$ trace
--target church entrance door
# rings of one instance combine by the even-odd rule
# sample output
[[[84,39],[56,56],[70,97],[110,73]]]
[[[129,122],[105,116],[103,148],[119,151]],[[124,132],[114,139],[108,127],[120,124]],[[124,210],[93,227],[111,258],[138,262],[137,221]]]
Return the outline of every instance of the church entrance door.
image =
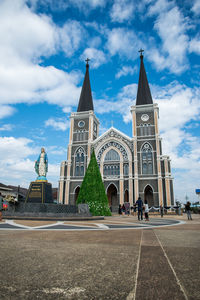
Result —
[[[76,205],[77,200],[80,189],[79,185],[75,190],[74,201],[75,199],[74,204]]]
[[[128,190],[126,190],[124,196],[124,202],[129,202],[129,194]]]
[[[112,207],[112,211],[116,211],[114,210],[118,209],[118,205],[119,205],[117,197],[117,189],[114,184],[112,184],[108,187],[107,191],[107,195],[109,204],[109,207]]]
[[[147,202],[149,206],[149,207],[154,206],[153,195],[153,191],[151,186],[147,185],[144,192],[144,200],[147,200]]]

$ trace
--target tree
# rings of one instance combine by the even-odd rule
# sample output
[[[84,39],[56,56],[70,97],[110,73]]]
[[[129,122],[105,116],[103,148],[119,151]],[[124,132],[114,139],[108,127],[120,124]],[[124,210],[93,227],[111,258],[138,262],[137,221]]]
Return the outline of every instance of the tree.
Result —
[[[85,174],[80,190],[77,201],[78,205],[80,203],[87,203],[89,207],[90,211],[92,215],[110,216],[111,214],[108,203],[108,199],[105,192],[104,186],[99,169],[96,159],[95,154],[93,149],[90,162]]]

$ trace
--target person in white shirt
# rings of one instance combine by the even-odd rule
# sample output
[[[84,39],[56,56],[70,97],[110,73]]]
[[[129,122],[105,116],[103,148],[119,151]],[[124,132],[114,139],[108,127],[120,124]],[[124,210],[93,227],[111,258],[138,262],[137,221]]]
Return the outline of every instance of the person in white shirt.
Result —
[[[147,200],[145,200],[144,209],[145,217],[145,221],[149,221],[149,209],[148,205]]]

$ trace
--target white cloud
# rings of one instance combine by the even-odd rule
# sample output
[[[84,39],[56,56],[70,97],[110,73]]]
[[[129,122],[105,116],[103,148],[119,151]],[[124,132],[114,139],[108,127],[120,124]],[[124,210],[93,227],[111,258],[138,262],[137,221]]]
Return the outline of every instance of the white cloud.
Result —
[[[149,7],[149,15],[157,15],[156,20],[154,24],[154,28],[157,32],[162,42],[162,43],[158,50],[156,47],[152,47],[148,52],[149,59],[154,62],[157,68],[160,69],[168,68],[172,73],[180,73],[188,68],[188,62],[186,54],[187,54],[188,48],[189,39],[187,35],[187,29],[189,28],[188,19],[184,17],[179,9],[172,0],[170,3],[166,0],[159,0]]]
[[[118,79],[123,76],[126,76],[130,74],[131,75],[132,75],[139,69],[135,66],[136,67],[124,66],[117,72],[117,73],[115,77]]]
[[[51,66],[46,67],[39,64],[42,56],[46,57],[55,53],[58,47],[64,47],[70,56],[79,47],[80,41],[78,33],[83,29],[78,22],[68,21],[63,28],[57,27],[50,18],[42,14],[38,15],[32,11],[25,3],[25,1],[13,1],[9,0],[0,2],[0,16],[1,20],[0,35],[1,41],[0,54],[1,58],[0,63],[0,103],[1,107],[0,114],[0,118],[10,115],[14,113],[14,109],[7,104],[26,103],[34,103],[46,101],[51,104],[56,104],[62,106],[69,106],[76,105],[81,90],[77,86],[81,77],[79,72],[74,72],[68,73]],[[66,44],[69,48],[65,47],[63,40],[64,37],[68,38]]]
[[[117,54],[121,56],[125,56],[130,59],[134,60],[136,58],[137,54],[136,48],[137,50],[139,46],[140,47],[143,47],[143,43],[139,40],[134,32],[130,30],[127,30],[127,28],[115,28],[110,31],[109,30],[107,34],[108,38],[106,46],[112,56]]]
[[[0,137],[0,157],[3,158],[3,161],[15,163],[15,160],[23,158],[36,153],[36,149],[30,146],[29,145],[33,143],[33,141],[29,139],[25,138],[17,138],[19,139],[12,137]]]
[[[192,121],[199,121],[200,105],[200,88],[190,88],[184,85],[181,85],[175,82],[161,89],[158,87],[157,91],[152,87],[156,100],[153,101],[159,104],[160,113],[159,126],[161,133],[163,149],[163,154],[166,154],[170,156],[172,163],[173,171],[173,175],[175,178],[175,194],[178,199],[184,201],[183,197],[186,192],[193,201],[195,198],[194,192],[198,185],[198,174],[200,166],[200,140],[198,136],[193,136],[190,130],[188,130],[187,125]]]
[[[91,59],[91,63],[90,64],[92,68],[98,68],[98,67],[106,62],[106,57],[103,51],[95,49],[96,48],[86,48],[81,56],[81,59],[84,60],[87,58]]]
[[[60,44],[63,50],[67,57],[71,57],[77,49],[79,49],[80,46],[83,40],[84,35],[86,38],[87,34],[83,27],[80,23],[76,21],[71,20],[67,22],[66,22],[62,28],[61,27],[59,32],[60,36]]]
[[[34,155],[36,159],[40,152],[40,150],[38,147],[34,147],[33,141],[29,139],[25,138],[4,137],[0,137],[0,158],[1,156],[0,165],[0,182],[17,185],[20,184],[21,186],[28,187],[31,181],[35,180],[37,176],[34,169],[34,161],[29,158]],[[59,177],[59,164],[49,164],[48,180],[57,186],[57,182]]]
[[[193,52],[200,55],[200,36],[195,37],[193,40],[192,38],[189,44],[189,51],[192,52]]]
[[[149,6],[148,15],[151,16],[157,14],[159,14],[164,13],[172,8],[173,8],[174,2],[170,2],[167,0],[159,0],[155,1],[149,1],[151,5]]]
[[[7,105],[0,105],[0,119],[10,116],[16,111],[15,108],[12,107]]]
[[[40,56],[43,55],[48,56],[55,52],[55,45],[56,31],[51,19],[44,15],[39,15],[32,13],[28,8],[23,2],[25,1],[14,1],[8,0],[6,1],[1,1],[0,6],[0,16],[1,20],[0,35],[1,42],[0,55],[5,59],[1,59],[1,63],[5,66],[12,64],[12,65],[19,64],[21,60],[24,61],[28,61],[32,58],[32,61],[37,61]]]
[[[36,9],[37,7],[37,5],[46,9],[50,8],[53,11],[62,11],[66,10],[69,6],[69,1],[63,0],[56,1],[54,0],[28,0],[28,3],[30,3],[32,9]]]
[[[115,112],[121,114],[123,117],[124,122],[127,123],[131,121],[131,118],[130,107],[134,104],[134,100],[136,96],[137,89],[137,85],[135,84],[131,84],[126,86],[125,85],[121,91],[116,97],[116,101],[99,100],[95,100],[94,103],[95,107],[95,111],[100,114],[110,113],[111,112]]]
[[[104,7],[107,1],[105,0],[70,0],[71,4],[78,7],[81,11],[86,12],[87,12],[92,9],[96,9],[98,7]]]
[[[134,12],[134,6],[133,2],[131,2],[127,0],[115,0],[111,10],[110,13],[110,15],[112,22],[117,22],[121,23],[123,22],[131,19],[132,16],[133,18]]]
[[[65,119],[66,118],[61,118],[53,119],[55,118],[51,118],[45,121],[45,126],[47,127],[51,127],[57,131],[66,131],[70,126],[70,121]]]
[[[199,15],[200,13],[200,1],[198,0],[193,0],[193,5],[191,10],[193,11],[195,15]]]
[[[0,127],[0,131],[11,131],[13,129],[13,125],[9,124],[5,124]]]

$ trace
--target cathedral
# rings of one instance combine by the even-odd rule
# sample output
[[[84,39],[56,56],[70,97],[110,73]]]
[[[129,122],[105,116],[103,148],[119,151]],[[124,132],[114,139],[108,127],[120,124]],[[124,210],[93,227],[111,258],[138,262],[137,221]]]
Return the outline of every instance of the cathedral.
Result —
[[[77,199],[81,184],[90,160],[91,152],[94,149],[104,184],[110,207],[113,211],[117,211],[119,205],[129,201],[131,206],[136,202],[139,196],[144,200],[147,200],[150,207],[174,205],[173,183],[173,179],[171,175],[171,166],[169,156],[162,154],[162,143],[158,127],[159,109],[157,104],[153,102],[148,82],[144,65],[142,51],[140,57],[140,69],[138,87],[136,100],[136,104],[131,106],[132,124],[132,137],[128,136],[117,129],[112,127],[99,137],[99,121],[95,114],[89,76],[89,65],[87,59],[85,76],[79,101],[77,112],[72,112],[70,118],[70,132],[68,148],[67,161],[63,161],[61,165],[59,185],[59,203],[75,205]]]

